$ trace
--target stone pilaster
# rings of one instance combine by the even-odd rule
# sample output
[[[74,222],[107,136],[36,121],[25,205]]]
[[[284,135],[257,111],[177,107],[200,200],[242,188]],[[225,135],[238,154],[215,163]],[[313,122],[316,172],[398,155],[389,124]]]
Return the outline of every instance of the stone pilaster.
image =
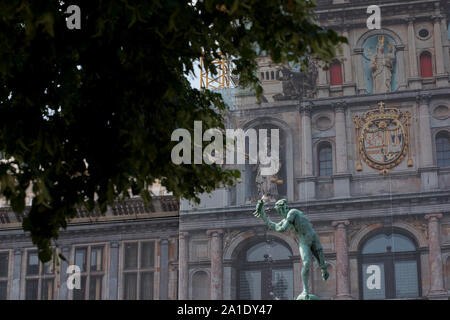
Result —
[[[61,249],[61,254],[68,260],[66,261],[61,259],[61,265],[60,272],[61,278],[59,294],[59,300],[68,300],[68,290],[67,285],[68,273],[67,275],[68,262],[70,259],[70,247],[68,246],[63,246]]]
[[[189,232],[179,232],[179,279],[178,300],[188,300],[188,288],[189,274],[188,265],[189,254],[188,250],[189,246]]]
[[[430,119],[429,105],[431,98],[430,94],[423,93],[417,95],[417,99],[419,112],[419,135],[418,133],[420,156],[420,166],[419,171],[421,174],[421,183],[423,191],[430,191],[438,188],[438,180],[436,168],[433,163],[433,141],[431,136]]]
[[[349,260],[348,255],[347,235],[346,226],[348,226],[350,222],[347,220],[342,221],[336,221],[332,222],[332,226],[335,227],[335,240],[336,262],[336,295],[335,299],[352,299],[350,292]]]
[[[159,299],[162,300],[166,300],[168,299],[169,277],[169,241],[166,239],[161,239],[160,242],[160,282]]]
[[[339,102],[332,105],[335,110],[335,125],[336,137],[335,139],[336,165],[335,171],[333,175],[333,181],[334,197],[341,198],[350,196],[350,175],[348,174],[347,151],[346,126],[345,121],[345,112],[346,102]]]
[[[13,272],[13,278],[11,290],[11,294],[10,295],[12,300],[19,300],[20,298],[21,282],[22,259],[24,250],[21,248],[15,248],[14,251]]]
[[[300,182],[299,189],[299,198],[302,200],[309,200],[315,198],[315,182],[310,179],[313,175],[313,165],[312,142],[311,115],[312,106],[311,102],[307,101],[301,104],[299,110],[301,117],[301,130],[300,134],[301,142],[301,166],[302,178]]]
[[[347,145],[346,133],[345,114],[345,110],[346,102],[339,102],[335,104],[334,103],[335,115],[336,143],[336,174],[348,173],[347,154]]]
[[[428,214],[424,216],[428,221],[428,234],[429,256],[430,280],[430,289],[428,293],[428,296],[430,299],[439,298],[448,294],[444,287],[442,258],[441,254],[440,239],[440,226],[439,221],[442,217],[441,212],[436,214]]]
[[[433,36],[435,52],[436,77],[436,82],[437,86],[448,86],[448,75],[445,74],[445,70],[442,39],[441,28],[441,24],[442,16],[436,15],[431,18],[433,18]]]
[[[357,90],[357,94],[364,94],[368,93],[367,91],[364,74],[365,74],[363,68],[363,59],[364,49],[360,47],[358,48],[353,48],[355,67],[355,72],[357,80],[358,86]]]
[[[210,239],[210,251],[211,265],[211,300],[223,300],[223,230],[208,230],[207,233]]]
[[[408,49],[409,71],[409,76],[408,83],[411,89],[417,89],[421,88],[421,81],[418,72],[417,57],[415,39],[414,21],[414,17],[407,17],[406,21],[408,25]]]

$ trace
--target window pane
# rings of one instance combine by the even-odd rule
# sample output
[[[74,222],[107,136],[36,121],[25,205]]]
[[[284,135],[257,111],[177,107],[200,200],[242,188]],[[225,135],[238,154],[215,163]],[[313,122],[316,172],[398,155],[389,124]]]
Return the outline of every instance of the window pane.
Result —
[[[154,266],[154,253],[155,243],[153,242],[145,242],[141,243],[141,268],[155,267]]]
[[[103,269],[102,261],[103,259],[103,247],[93,247],[91,248],[90,269],[92,271],[102,271]]]
[[[75,264],[80,267],[81,270],[79,271],[84,272],[86,271],[86,262],[87,248],[77,248],[75,251]]]
[[[0,300],[6,300],[7,296],[7,281],[0,281]]]
[[[261,275],[260,271],[244,271],[240,273],[240,300],[261,300]]]
[[[37,300],[38,296],[38,280],[36,279],[32,279],[34,280],[26,280],[26,286],[25,299],[28,300]]]
[[[410,239],[404,236],[399,234],[395,234],[388,236],[384,234],[380,234],[367,241],[362,251],[363,254],[376,253],[382,253],[390,251],[393,252],[398,252],[415,251],[415,246]]]
[[[396,298],[413,298],[419,296],[418,286],[417,261],[403,261],[394,263],[395,273]]]
[[[203,271],[196,271],[192,278],[192,296],[193,300],[206,300],[210,299],[210,282],[211,284],[209,277],[207,273]]]
[[[124,268],[127,269],[133,269],[137,268],[137,243],[126,243],[125,246],[125,264]]]
[[[53,287],[54,289],[53,283],[53,279],[44,279],[42,280],[41,281],[41,300],[52,300],[53,298]]]
[[[53,261],[49,261],[51,262],[47,262],[43,264],[43,272],[46,274],[52,274],[54,271],[54,265]]]
[[[272,285],[273,299],[282,300],[293,300],[293,274],[292,270],[272,270]]]
[[[363,278],[362,287],[363,285],[363,299],[369,300],[372,299],[385,299],[385,286],[384,263],[372,264],[363,264],[362,268]]]
[[[265,259],[270,257],[274,260],[285,260],[290,259],[291,254],[290,250],[283,245],[275,241],[267,241],[256,244],[247,251],[247,261],[251,262],[252,261],[264,261]]]
[[[137,273],[125,273],[124,276],[124,291],[123,298],[126,300],[136,300],[137,298]]]
[[[92,276],[90,277],[89,292],[89,300],[100,300],[102,297],[102,282],[103,276]]]
[[[86,298],[85,293],[86,295],[86,283],[87,277],[85,276],[81,276],[80,283],[80,289],[73,288],[73,300],[85,300]]]
[[[9,257],[9,253],[7,252],[2,252],[4,253],[0,253],[0,277],[8,277],[8,273]]]
[[[28,252],[27,267],[27,275],[38,275],[39,273],[39,261],[37,252]]]
[[[153,280],[154,276],[153,272],[144,272],[146,273],[141,273],[140,278],[140,300],[152,300],[153,298]]]

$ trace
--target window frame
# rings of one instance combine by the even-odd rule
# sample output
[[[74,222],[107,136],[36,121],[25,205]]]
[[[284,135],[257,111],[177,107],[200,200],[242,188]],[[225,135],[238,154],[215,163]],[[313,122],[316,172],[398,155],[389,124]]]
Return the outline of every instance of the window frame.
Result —
[[[420,78],[425,79],[431,79],[435,76],[433,58],[433,54],[428,50],[423,50],[418,56],[419,64]],[[422,56],[424,55],[428,55],[430,60],[431,74],[432,75],[426,76],[423,75],[422,60]]]
[[[274,269],[281,270],[288,270],[294,272],[293,259],[291,248],[281,239],[273,237],[266,238],[268,239],[262,238],[254,239],[245,246],[238,255],[236,260],[233,263],[235,270],[237,271],[235,280],[236,296],[237,300],[241,300],[241,283],[240,281],[241,273],[247,271],[259,271],[261,275],[261,300],[270,299],[269,295],[266,291],[269,285],[272,287],[272,274]],[[275,261],[268,257],[263,261],[247,261],[247,252],[254,246],[260,243],[266,242],[269,241],[274,241],[286,248],[291,252],[291,256],[289,259],[275,260]],[[295,299],[295,289],[294,287],[293,296]]]
[[[342,86],[344,82],[343,65],[340,60],[333,60],[331,64],[330,62],[329,69],[329,85],[332,86]],[[340,82],[338,83],[332,83],[333,76],[332,75],[332,70],[334,70],[335,69],[339,69],[340,75]],[[336,67],[339,66],[339,68]]]
[[[48,300],[59,300],[59,292],[58,283],[60,280],[61,269],[61,265],[58,266],[56,262],[52,259],[49,263],[53,264],[53,272],[47,275],[44,271],[44,263],[38,260],[39,265],[37,274],[28,275],[28,264],[29,254],[34,252],[37,254],[38,251],[34,248],[26,248],[23,253],[22,264],[22,272],[21,279],[23,279],[21,286],[21,299],[26,301],[27,291],[27,281],[32,280],[38,280],[37,293],[37,300],[42,300],[42,285],[44,280],[53,279],[53,290],[52,299]],[[58,248],[56,254],[60,254]]]
[[[121,246],[120,263],[120,272],[118,282],[119,280],[119,297],[121,300],[125,300],[125,274],[136,274],[136,300],[141,300],[141,275],[144,273],[153,273],[153,289],[152,296],[153,300],[156,300],[157,292],[157,282],[156,282],[158,273],[157,271],[159,262],[157,253],[158,251],[158,239],[141,239],[137,240],[127,240],[123,241]],[[154,263],[153,267],[141,267],[142,256],[141,251],[142,243],[152,242],[154,245]],[[130,243],[137,243],[137,263],[136,268],[125,269],[125,258],[126,244]]]
[[[10,296],[10,283],[12,283],[13,277],[13,257],[14,259],[13,253],[11,249],[0,249],[0,254],[7,253],[8,257],[7,276],[5,277],[0,277],[0,282],[6,282],[6,299],[4,300],[9,300]]]
[[[317,145],[317,150],[316,148],[317,154],[317,176],[320,177],[331,177],[334,173],[334,164],[333,147],[332,143],[328,141],[320,141]],[[323,162],[327,162],[329,161],[331,164],[331,172],[332,173],[328,174],[321,175],[321,163]],[[330,153],[331,157],[330,160],[327,160],[322,161],[320,157],[320,153],[323,148],[329,148],[331,149]]]
[[[72,247],[71,254],[71,264],[76,265],[75,261],[76,255],[76,249],[87,248],[86,253],[86,269],[80,272],[80,279],[86,276],[86,281],[85,283],[86,289],[84,293],[84,300],[92,300],[89,298],[90,292],[90,283],[91,277],[102,276],[101,287],[101,296],[99,300],[103,300],[107,299],[107,280],[109,273],[109,247],[107,242],[97,243],[77,244]],[[103,271],[91,271],[90,268],[91,250],[96,247],[103,247],[102,257],[102,261]],[[69,291],[68,300],[74,300],[74,291],[79,289],[74,289]],[[83,285],[83,282],[80,283]]]
[[[436,133],[434,137],[434,143],[436,162],[436,166],[443,168],[447,168],[450,167],[450,164],[446,166],[442,165],[439,164],[438,154],[438,150],[437,146],[438,144],[437,142],[441,135],[446,137],[449,141],[449,146],[450,144],[450,133],[446,130],[441,130],[437,132]],[[449,150],[450,152],[450,149]]]
[[[359,300],[364,300],[363,264],[374,263],[383,263],[385,267],[384,271],[385,277],[385,296],[384,300],[397,299],[405,299],[405,298],[396,298],[395,266],[395,262],[406,261],[416,261],[418,290],[418,297],[406,299],[411,299],[418,300],[423,299],[422,292],[421,261],[421,255],[418,244],[413,235],[404,230],[396,228],[382,228],[381,230],[377,230],[366,235],[360,242],[357,257],[358,273],[359,295]],[[393,234],[399,234],[408,238],[413,244],[416,251],[394,252],[375,253],[369,254],[363,254],[362,251],[368,241],[379,234],[383,234],[390,236]]]

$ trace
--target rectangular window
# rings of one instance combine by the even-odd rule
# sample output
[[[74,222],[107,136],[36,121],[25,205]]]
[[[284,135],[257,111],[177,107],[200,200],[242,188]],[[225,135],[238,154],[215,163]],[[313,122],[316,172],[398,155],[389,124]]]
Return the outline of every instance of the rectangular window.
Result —
[[[137,241],[135,242],[126,242],[124,245],[124,258],[123,289],[123,299],[128,300],[153,300],[155,263],[155,241]]]
[[[7,298],[8,277],[9,269],[9,252],[0,252],[0,300],[6,300]]]
[[[89,245],[75,248],[75,264],[80,267],[81,273],[81,278],[80,289],[73,289],[73,300],[101,300],[103,292],[103,283],[105,275],[105,247],[102,245]]]
[[[53,300],[56,294],[55,281],[55,264],[53,260],[43,263],[39,260],[37,251],[33,250],[28,250],[26,254],[25,296],[25,300]]]

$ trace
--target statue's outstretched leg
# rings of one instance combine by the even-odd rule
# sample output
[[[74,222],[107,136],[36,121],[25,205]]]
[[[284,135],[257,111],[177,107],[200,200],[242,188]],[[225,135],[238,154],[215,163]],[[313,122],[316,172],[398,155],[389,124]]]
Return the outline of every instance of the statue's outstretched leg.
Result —
[[[311,247],[311,251],[314,256],[316,259],[320,269],[322,273],[322,278],[323,280],[327,280],[330,275],[328,271],[328,269],[329,263],[325,261],[325,255],[324,255],[322,246],[319,241],[318,237],[317,235],[317,239],[312,243]]]
[[[302,261],[302,267],[301,274],[303,286],[303,291],[297,298],[297,300],[308,300],[309,298],[310,293],[309,278],[310,272],[311,254],[310,247],[307,245],[303,244],[299,244],[299,248],[300,254]]]
[[[327,269],[329,265],[326,261],[324,255],[323,249],[319,241],[318,235],[313,243],[312,242],[311,249],[312,253],[316,259],[318,263],[321,270],[323,280],[327,280],[329,276],[329,273]]]

